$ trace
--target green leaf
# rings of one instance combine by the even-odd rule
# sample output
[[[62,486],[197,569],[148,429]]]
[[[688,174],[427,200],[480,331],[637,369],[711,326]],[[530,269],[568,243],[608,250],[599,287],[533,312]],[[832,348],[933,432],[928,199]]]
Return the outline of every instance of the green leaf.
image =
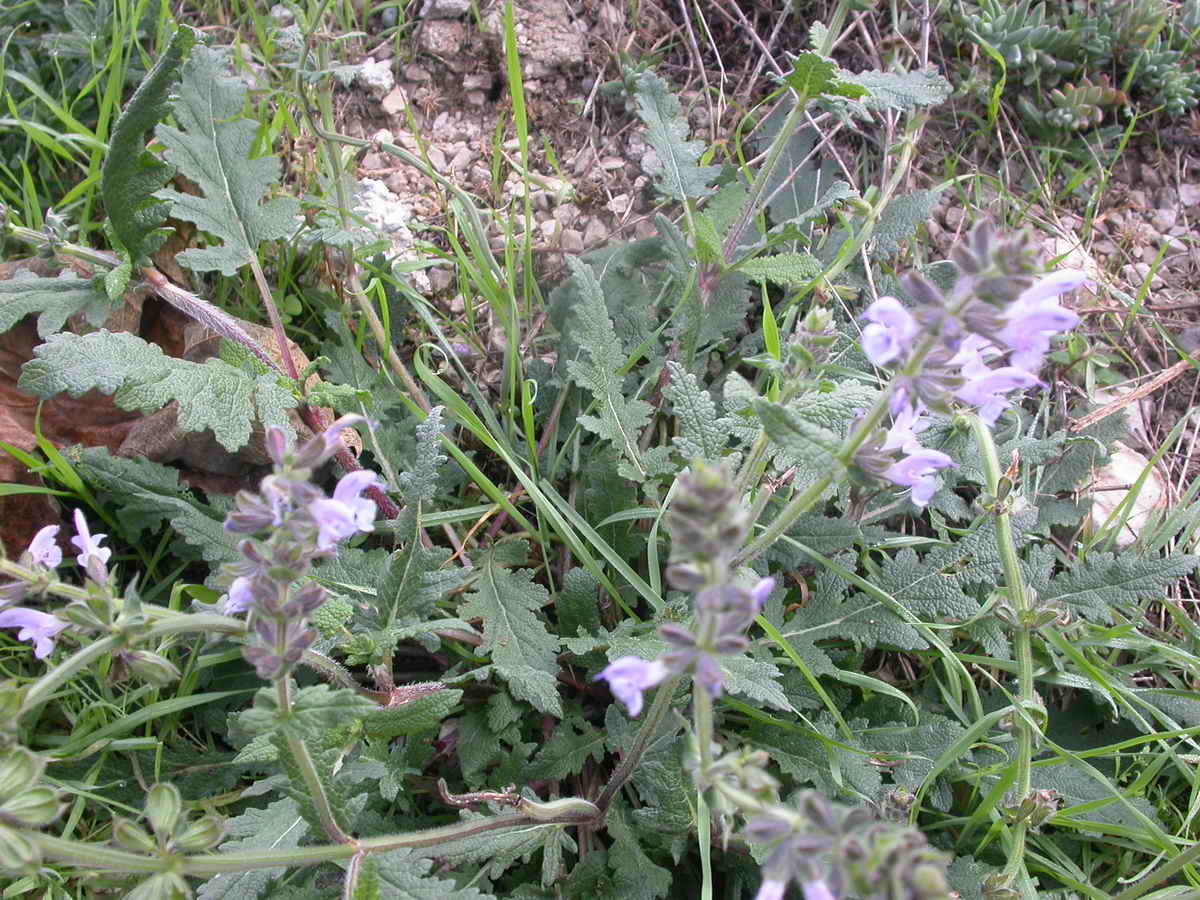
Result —
[[[283,798],[262,809],[249,809],[226,822],[226,838],[219,847],[223,851],[230,852],[286,849],[295,848],[308,833],[309,826],[300,814],[298,806],[291,798]],[[217,875],[200,885],[196,893],[198,900],[254,900],[276,879],[285,874],[287,868],[280,867]]]
[[[841,71],[842,82],[866,88],[867,95],[861,99],[867,108],[877,110],[898,110],[910,112],[918,108],[940,104],[950,97],[953,89],[949,82],[933,69],[908,72],[889,72],[867,71],[857,74]]]
[[[942,191],[930,190],[920,190],[912,193],[893,198],[881,215],[873,235],[875,258],[887,257],[899,251],[905,241],[911,240],[917,233],[918,228],[929,220],[940,197]]]
[[[406,503],[413,504],[432,500],[436,492],[437,482],[447,458],[441,451],[443,424],[442,414],[445,407],[437,406],[430,410],[426,417],[416,425],[416,452],[411,468],[398,475],[397,482]]]
[[[738,264],[736,269],[752,281],[767,281],[784,286],[803,286],[821,274],[824,266],[809,253],[786,252],[752,258]]]
[[[751,745],[768,751],[772,761],[799,783],[810,783],[835,799],[875,802],[881,793],[882,779],[868,752],[857,743],[853,744],[860,752],[844,749],[831,741],[835,738],[841,744],[847,743],[844,736],[836,733],[836,727],[831,717],[825,712],[814,721],[819,736],[801,729],[786,729],[768,725],[752,725],[748,735]],[[862,731],[866,723],[859,718],[848,723],[855,732]]]
[[[1072,566],[1052,578],[1040,598],[1044,602],[1058,602],[1076,614],[1089,620],[1107,624],[1112,623],[1112,607],[1127,609],[1141,601],[1162,598],[1166,589],[1180,579],[1193,573],[1200,564],[1200,557],[1187,555],[1139,558],[1127,553],[1120,556],[1110,553],[1093,552],[1083,561],[1075,561]]]
[[[197,45],[184,67],[174,114],[180,128],[160,124],[155,132],[165,147],[164,156],[200,189],[202,197],[167,189],[159,190],[155,196],[170,203],[172,216],[191,222],[223,242],[221,246],[187,250],[177,255],[177,261],[196,272],[217,271],[229,276],[256,258],[257,246],[260,241],[286,238],[295,231],[299,205],[293,198],[279,198],[263,203],[266,193],[279,178],[280,164],[274,157],[248,158],[260,125],[255,121],[241,117],[247,89],[241,79],[228,74],[223,53]]]
[[[378,881],[378,897],[382,900],[491,900],[492,895],[482,893],[473,887],[457,888],[453,881],[430,876],[433,860],[424,859],[413,850],[405,848],[367,858],[374,864]]]
[[[671,871],[654,863],[644,851],[637,835],[626,817],[626,813],[621,804],[615,804],[609,809],[606,819],[607,830],[614,842],[608,857],[610,867],[613,871],[613,897],[623,900],[655,900],[665,896],[671,887],[672,877]]]
[[[673,405],[680,432],[672,439],[682,455],[687,459],[701,459],[716,462],[722,458],[731,430],[732,420],[719,416],[716,405],[709,392],[701,386],[697,377],[687,372],[677,362],[669,361],[666,365],[671,380],[663,389],[663,394]]]
[[[944,751],[962,737],[966,730],[957,722],[941,715],[925,713],[919,726],[911,726],[900,723],[892,723],[863,732],[861,736],[863,745],[885,761],[893,782],[915,794],[932,771],[936,761]],[[949,809],[952,801],[951,788],[942,781],[930,795],[933,805],[944,811]],[[963,765],[971,762],[969,758],[959,760]]]
[[[581,629],[588,634],[600,629],[598,598],[599,583],[591,573],[579,566],[571,569],[563,576],[558,594],[555,600],[555,610],[559,628],[560,637],[572,637],[578,634]]]
[[[856,99],[869,93],[865,87],[843,79],[844,75],[833,60],[812,51],[805,51],[791,58],[792,70],[779,78],[797,93],[800,103],[824,95],[837,96]]]
[[[832,572],[823,571],[814,581],[811,600],[797,611],[785,624],[781,634],[798,650],[824,639],[848,640],[867,649],[885,645],[904,650],[918,650],[927,648],[925,640],[908,624],[879,601],[860,593],[846,600],[847,585]],[[852,560],[848,565],[853,568]]]
[[[0,282],[0,333],[8,331],[27,315],[38,314],[37,328],[38,336],[43,339],[60,330],[70,316],[82,311],[89,324],[98,327],[104,323],[113,308],[104,292],[97,290],[92,281],[79,278],[72,273],[65,272],[58,277],[46,278],[24,275]]]
[[[284,411],[296,405],[294,395],[278,385],[274,375],[251,377],[217,358],[198,363],[166,356],[161,349],[132,334],[100,331],[85,335],[57,333],[35,349],[35,358],[24,365],[18,384],[22,389],[45,399],[62,391],[76,398],[93,389],[113,395],[115,405],[123,409],[154,412],[173,401],[178,401],[178,427],[186,432],[211,429],[218,442],[232,453],[248,443],[256,417],[264,425],[280,425],[290,432],[291,426]]]
[[[80,449],[71,461],[81,478],[98,490],[118,498],[117,515],[134,539],[146,529],[167,520],[183,541],[200,550],[205,560],[214,566],[239,558],[238,537],[224,529],[222,517],[202,506],[180,482],[177,469],[144,459],[128,459],[112,456],[105,447],[93,447]]]
[[[410,508],[405,508],[397,525],[397,538],[405,542],[401,550],[394,551],[387,560],[383,581],[369,580],[364,583],[378,583],[378,596],[372,605],[373,614],[367,617],[380,627],[388,628],[398,624],[427,620],[435,614],[437,604],[446,592],[459,586],[465,576],[453,568],[447,569],[444,565],[450,554],[449,550],[439,547],[425,547],[421,540],[417,517]]]
[[[330,731],[344,726],[356,719],[363,720],[379,709],[378,705],[349,689],[331,689],[328,685],[320,684],[299,689],[293,693],[290,712],[285,718],[280,715],[277,695],[274,688],[261,688],[256,692],[253,706],[238,715],[238,723],[247,733],[255,736],[283,731],[293,737],[320,743],[328,736]]]
[[[586,361],[577,359],[567,360],[567,369],[573,381],[593,394],[599,416],[583,415],[578,417],[578,423],[616,446],[642,480],[649,474],[638,446],[640,432],[648,422],[652,409],[648,403],[637,399],[626,400],[622,390],[623,377],[620,372],[626,363],[626,357],[608,314],[600,284],[588,265],[572,257],[567,257],[574,279],[580,290],[579,302],[574,307],[578,328],[575,336],[590,359]]]
[[[793,709],[779,683],[780,671],[774,663],[766,659],[758,659],[747,656],[730,656],[721,658],[720,663],[723,674],[723,686],[728,693],[744,696],[754,701],[758,706],[768,706],[790,713]]]
[[[416,698],[398,706],[376,709],[365,718],[365,731],[369,737],[376,740],[390,740],[398,736],[417,734],[434,730],[459,702],[463,692],[455,689],[443,689]]]
[[[754,402],[754,409],[769,438],[791,459],[823,471],[840,471],[843,467],[836,458],[841,442],[839,435],[829,428],[778,404],[759,399]]]
[[[976,599],[964,593],[953,576],[943,574],[919,560],[916,553],[910,547],[900,550],[890,561],[885,562],[879,575],[872,579],[873,583],[892,597],[922,621],[934,623],[966,620],[978,613],[981,607]]]
[[[719,166],[699,166],[698,161],[706,149],[702,141],[688,141],[689,126],[679,102],[671,92],[666,82],[653,72],[647,71],[638,76],[634,91],[639,115],[646,124],[646,141],[658,153],[661,169],[657,174],[656,186],[662,194],[679,201],[704,197],[711,191],[710,184],[720,172]]]
[[[163,187],[175,171],[146,149],[146,134],[162,121],[170,111],[171,91],[177,80],[182,62],[200,35],[188,26],[179,26],[170,43],[138,87],[115,124],[102,168],[101,195],[116,242],[130,263],[138,263],[157,249],[164,237],[159,230],[167,217],[167,204],[154,199],[154,192]]]
[[[1134,812],[1139,812],[1152,822],[1161,824],[1153,806],[1144,796],[1131,795],[1128,788],[1114,785],[1097,774],[1090,774],[1068,761],[1047,766],[1035,766],[1030,774],[1033,790],[1054,790],[1063,801],[1058,816],[1086,821],[1118,825],[1144,832],[1147,827]],[[1086,804],[1085,809],[1072,809]]]
[[[598,763],[604,758],[607,735],[580,717],[572,714],[558,725],[550,738],[541,748],[530,765],[531,778],[561,780],[582,771],[589,758]]]
[[[423,857],[434,857],[453,865],[469,862],[485,863],[484,869],[490,878],[496,879],[519,860],[528,860],[537,852],[544,849],[547,839],[546,831],[562,833],[563,826],[555,825],[536,826],[486,832],[416,850],[414,854]],[[468,810],[461,810],[460,822],[480,822],[490,817]]]
[[[482,618],[484,639],[478,651],[490,655],[497,672],[507,683],[514,696],[529,702],[540,711],[562,717],[562,706],[557,690],[559,640],[548,631],[540,610],[549,602],[549,595],[544,587],[533,582],[531,570],[512,571],[506,568],[510,558],[502,558],[504,544],[486,553],[478,566],[478,580],[458,612],[463,619]],[[528,549],[524,542],[513,542],[523,559]]]

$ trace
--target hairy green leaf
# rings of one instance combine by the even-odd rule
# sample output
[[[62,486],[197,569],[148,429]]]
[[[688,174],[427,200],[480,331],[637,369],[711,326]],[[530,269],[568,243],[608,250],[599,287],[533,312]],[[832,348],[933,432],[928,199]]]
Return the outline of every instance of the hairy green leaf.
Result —
[[[132,334],[100,331],[85,335],[57,333],[35,349],[35,358],[24,365],[18,386],[44,399],[62,391],[76,398],[94,388],[113,396],[115,404],[122,409],[154,412],[173,401],[178,401],[178,427],[186,432],[211,429],[218,442],[229,451],[235,451],[248,443],[256,417],[265,425],[279,425],[291,432],[291,425],[283,411],[295,406],[296,400],[290,392],[279,386],[274,375],[251,377],[217,358],[198,363],[166,356],[161,349]]]
[[[442,721],[461,700],[462,690],[442,689],[413,699],[399,705],[374,710],[365,719],[365,729],[367,736],[377,740],[390,740],[398,736],[414,734],[435,730]]]
[[[856,99],[867,94],[867,88],[847,80],[842,80],[844,75],[833,60],[812,51],[804,51],[791,58],[792,69],[778,78],[796,91],[800,103],[824,95]]]
[[[101,194],[115,239],[129,263],[137,263],[155,251],[164,239],[160,229],[167,216],[168,204],[154,198],[154,193],[166,183],[175,171],[145,149],[146,134],[156,127],[170,111],[171,91],[178,79],[181,65],[199,36],[198,32],[187,26],[180,26],[122,112],[114,127],[102,168]]]
[[[430,874],[433,864],[432,860],[422,858],[413,850],[404,848],[368,858],[376,870],[379,900],[491,900],[492,895],[482,893],[473,887],[457,888],[453,881],[441,879]]]
[[[1185,555],[1137,558],[1127,553],[1120,555],[1096,552],[1053,577],[1040,597],[1043,602],[1061,603],[1076,614],[1089,620],[1108,624],[1112,622],[1111,611],[1113,607],[1126,609],[1141,601],[1163,597],[1166,589],[1180,579],[1193,573],[1200,564],[1200,557]]]
[[[106,320],[112,307],[107,296],[95,287],[92,281],[80,278],[71,273],[65,272],[58,277],[39,277],[23,274],[8,280],[0,280],[0,333],[8,331],[27,315],[38,314],[37,328],[38,336],[43,339],[60,330],[70,316],[82,311],[89,324],[99,328]]]
[[[222,241],[220,246],[187,250],[177,255],[178,262],[197,272],[217,270],[228,276],[255,259],[259,242],[284,238],[295,232],[298,203],[292,198],[279,198],[263,203],[264,197],[279,177],[280,165],[275,157],[248,158],[259,127],[255,121],[241,117],[247,90],[242,80],[229,74],[223,53],[198,45],[185,64],[174,112],[179,128],[160,124],[155,131],[165,147],[165,157],[198,186],[202,197],[162,188],[155,196],[170,203],[172,216],[195,223],[199,228]]]
[[[952,85],[933,69],[907,72],[891,72],[867,71],[857,74],[841,71],[841,79],[847,84],[860,86],[866,89],[867,95],[861,100],[867,108],[878,110],[898,110],[910,112],[918,108],[940,104],[950,97]]]
[[[680,432],[673,440],[682,455],[687,459],[720,460],[728,442],[732,421],[719,415],[715,402],[707,390],[701,386],[696,376],[687,372],[678,363],[671,361],[666,364],[671,379],[663,389],[663,394],[673,405]]]
[[[928,221],[941,195],[941,191],[929,190],[920,190],[912,193],[893,198],[884,210],[873,233],[874,255],[878,258],[888,257],[899,251],[905,242],[916,236],[918,228]]]
[[[448,458],[440,452],[443,426],[443,407],[437,406],[430,410],[427,416],[416,427],[416,455],[410,468],[399,475],[396,480],[407,504],[430,501],[434,496],[441,469]]]
[[[808,253],[786,252],[752,258],[738,264],[736,269],[752,281],[766,281],[785,286],[803,286],[822,273],[823,267],[817,259]]]
[[[571,775],[581,772],[589,759],[600,762],[605,754],[607,735],[577,715],[572,715],[562,721],[536,755],[530,766],[531,778],[562,780]]]
[[[656,187],[665,195],[679,201],[703,197],[711,191],[710,184],[720,172],[720,166],[698,166],[698,161],[705,151],[704,142],[687,140],[689,125],[680,105],[665,81],[653,72],[647,71],[638,77],[634,91],[639,115],[646,124],[646,141],[658,154],[661,170],[657,174]]]
[[[177,469],[144,459],[128,459],[112,456],[105,447],[82,448],[73,459],[74,466],[84,480],[98,490],[119,499],[117,515],[135,539],[145,528],[157,526],[161,521],[168,521],[183,541],[201,551],[205,560],[214,566],[241,557],[237,550],[238,537],[223,528],[223,518],[204,508],[180,482]]]
[[[598,416],[580,415],[578,421],[586,428],[613,443],[641,479],[649,474],[638,445],[641,430],[647,425],[652,409],[648,403],[637,399],[626,400],[622,390],[623,377],[620,372],[627,360],[608,314],[600,284],[588,265],[568,256],[574,279],[580,290],[580,298],[574,309],[578,326],[576,338],[590,360],[567,360],[567,369],[573,381],[593,394]]]
[[[295,848],[308,833],[309,825],[300,814],[298,805],[291,798],[283,798],[262,809],[249,809],[226,822],[227,832],[220,849],[227,852],[274,850]],[[224,873],[214,876],[199,886],[196,893],[199,900],[256,900],[269,885],[286,872],[286,868],[278,867],[235,873]]]
[[[562,717],[562,706],[557,690],[559,640],[548,631],[540,610],[550,601],[546,588],[533,582],[531,570],[508,570],[509,561],[494,549],[483,556],[478,566],[479,577],[458,613],[465,619],[482,618],[484,638],[479,651],[490,655],[497,672],[507,683],[514,696],[528,701],[540,711]],[[524,542],[519,542],[522,559],[527,551]]]
[[[842,467],[835,457],[841,442],[839,435],[829,428],[784,406],[762,399],[754,401],[754,408],[768,436],[790,460],[823,470],[838,470]]]

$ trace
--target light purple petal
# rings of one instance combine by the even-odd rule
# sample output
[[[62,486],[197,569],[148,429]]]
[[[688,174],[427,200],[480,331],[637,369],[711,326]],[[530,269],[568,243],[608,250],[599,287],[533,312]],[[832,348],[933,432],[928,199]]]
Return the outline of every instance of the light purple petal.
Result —
[[[62,553],[56,541],[56,536],[60,529],[59,525],[46,525],[36,533],[29,546],[28,551],[36,563],[51,569],[55,568],[62,562]]]
[[[668,674],[667,666],[657,659],[649,661],[633,656],[625,656],[614,661],[596,676],[596,680],[607,680],[611,693],[627,707],[631,716],[635,717],[641,712],[643,705],[642,692],[661,682]]]
[[[877,324],[868,324],[863,330],[861,337],[861,345],[864,353],[872,364],[878,366],[884,366],[899,356],[901,349],[901,345],[887,329]]]
[[[918,446],[916,435],[928,427],[930,422],[924,417],[925,407],[920,401],[914,406],[905,406],[894,414],[894,421],[886,436],[884,444],[880,449],[884,452],[899,449],[908,452]]]
[[[1083,270],[1075,269],[1065,269],[1050,273],[1036,282],[1018,297],[1018,303],[1024,303],[1035,304],[1049,298],[1056,297],[1089,283],[1089,279]]]
[[[787,881],[774,879],[764,879],[761,883],[760,887],[753,900],[782,900],[787,886]]]
[[[937,490],[936,471],[956,465],[952,458],[942,452],[926,448],[921,448],[895,463],[884,472],[884,477],[898,485],[911,488],[911,500],[917,506],[925,506]]]
[[[46,613],[22,607],[17,607],[0,611],[0,628],[19,628],[17,639],[32,641],[34,645],[34,654],[36,658],[43,659],[49,655],[53,649],[55,636],[66,627],[68,623]]]
[[[91,535],[83,511],[77,508],[74,513],[74,518],[77,534],[70,538],[71,543],[80,551],[76,558],[79,565],[86,568],[88,556],[95,556],[102,565],[106,564],[111,555],[111,549],[100,547],[99,543],[108,535],[104,534]]]
[[[994,370],[990,370],[966,382],[956,393],[957,397],[967,403],[974,405],[984,404],[998,395],[1035,386],[1041,383],[1037,378],[1026,371],[1015,367],[1002,367]]]
[[[804,894],[804,900],[836,900],[835,896],[830,890],[827,884],[823,879],[818,881],[806,882],[802,883],[802,890]]]
[[[760,580],[751,591],[751,598],[756,610],[761,610],[766,601],[776,586],[776,580],[772,577],[767,577]]]
[[[377,483],[377,474],[367,469],[360,469],[346,474],[339,481],[334,490],[333,499],[346,503],[357,498],[369,487]]]
[[[881,366],[890,362],[905,352],[918,330],[917,322],[898,300],[892,297],[882,297],[869,306],[863,316],[870,324],[863,329],[861,343],[864,353],[873,364]]]
[[[233,615],[247,611],[253,603],[255,598],[252,589],[252,579],[246,576],[242,576],[235,579],[228,589],[228,595],[221,610],[224,615]]]

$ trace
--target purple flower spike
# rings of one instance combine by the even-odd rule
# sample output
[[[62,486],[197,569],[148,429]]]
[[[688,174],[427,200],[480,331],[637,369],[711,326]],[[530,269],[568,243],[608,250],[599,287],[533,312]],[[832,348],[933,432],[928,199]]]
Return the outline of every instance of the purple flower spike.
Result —
[[[18,639],[32,641],[34,645],[34,656],[39,659],[45,659],[51,652],[54,645],[54,638],[69,624],[47,613],[21,607],[15,607],[0,612],[0,628],[19,628]]]
[[[342,477],[335,488],[333,497],[314,500],[309,506],[310,513],[319,526],[318,547],[322,550],[329,550],[338,542],[360,531],[369,532],[373,530],[375,503],[360,496],[363,491],[378,483],[376,474],[368,470],[357,470]]]
[[[635,717],[640,714],[643,706],[642,692],[660,683],[668,675],[668,669],[663,663],[657,660],[648,661],[634,656],[625,656],[614,661],[597,675],[594,680],[607,680],[611,693],[626,706],[631,716]]]
[[[47,525],[37,532],[28,547],[28,551],[36,563],[50,569],[56,568],[62,562],[62,553],[56,541],[56,536],[60,529],[59,525]]]
[[[74,514],[74,520],[77,534],[70,539],[71,543],[80,551],[77,557],[78,564],[86,569],[88,557],[95,557],[103,567],[111,556],[111,549],[100,547],[99,542],[105,538],[106,534],[91,535],[86,520],[81,510],[77,508]]]
[[[246,576],[240,576],[233,581],[228,590],[226,599],[221,608],[222,614],[230,616],[247,611],[254,602],[254,594],[252,588],[252,579]]]
[[[882,474],[889,480],[898,485],[911,488],[911,499],[915,506],[925,507],[937,489],[936,471],[956,465],[952,458],[942,452],[926,448],[920,448],[891,466]]]
[[[1004,395],[1016,390],[1020,390],[1042,384],[1036,377],[1023,369],[1011,366],[990,370],[984,368],[982,372],[974,375],[969,375],[965,366],[963,371],[969,380],[956,392],[956,396],[965,402],[978,407],[980,415],[989,426],[993,425],[999,416],[1010,404]]]
[[[759,889],[755,896],[754,900],[782,900],[787,886],[787,881],[774,879],[764,879],[761,884]]]
[[[863,316],[870,323],[862,330],[861,343],[864,353],[874,365],[882,366],[894,360],[907,350],[918,330],[918,323],[895,297],[883,297],[870,305]]]

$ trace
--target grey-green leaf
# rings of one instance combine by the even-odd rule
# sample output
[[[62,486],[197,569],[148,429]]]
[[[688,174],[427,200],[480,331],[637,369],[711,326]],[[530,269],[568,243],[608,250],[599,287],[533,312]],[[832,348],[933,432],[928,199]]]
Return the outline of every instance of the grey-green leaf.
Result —
[[[173,401],[178,401],[178,427],[187,432],[211,429],[218,442],[232,453],[248,443],[256,417],[265,425],[277,424],[291,430],[284,411],[295,406],[295,398],[269,375],[253,378],[216,358],[200,364],[166,356],[161,349],[132,334],[101,331],[85,335],[58,333],[35,349],[35,359],[25,364],[18,384],[23,390],[45,398],[64,391],[77,398],[93,388],[114,396],[114,402],[122,409],[153,412]]]
[[[698,161],[706,149],[701,141],[688,140],[689,125],[679,103],[664,80],[654,73],[648,71],[639,76],[634,90],[639,115],[647,125],[646,140],[657,153],[661,168],[657,175],[656,187],[664,194],[678,201],[703,197],[711,191],[710,184],[720,172],[720,166],[698,166]]]
[[[154,192],[163,187],[174,170],[145,149],[145,136],[169,113],[171,91],[178,78],[181,65],[199,35],[191,27],[181,26],[124,108],[114,127],[109,149],[102,167],[101,194],[114,236],[127,255],[130,262],[135,263],[156,250],[163,237],[157,232],[167,216],[167,204],[154,198]]]
[[[68,272],[58,277],[18,277],[0,282],[0,333],[8,331],[27,315],[38,314],[37,329],[39,337],[43,339],[60,330],[69,317],[81,311],[91,325],[99,327],[107,318],[112,307],[105,292],[97,289],[90,280],[84,280]]]
[[[166,148],[164,156],[199,187],[202,197],[167,189],[160,190],[154,195],[169,202],[173,216],[192,222],[221,241],[222,245],[188,250],[177,255],[178,262],[198,272],[217,270],[228,276],[255,258],[259,241],[285,238],[295,231],[298,205],[293,198],[279,198],[263,203],[264,197],[279,177],[280,163],[273,157],[248,158],[259,127],[254,121],[241,117],[246,90],[241,80],[228,74],[224,55],[207,47],[196,47],[184,68],[174,115],[181,128],[159,125],[155,132]]]

